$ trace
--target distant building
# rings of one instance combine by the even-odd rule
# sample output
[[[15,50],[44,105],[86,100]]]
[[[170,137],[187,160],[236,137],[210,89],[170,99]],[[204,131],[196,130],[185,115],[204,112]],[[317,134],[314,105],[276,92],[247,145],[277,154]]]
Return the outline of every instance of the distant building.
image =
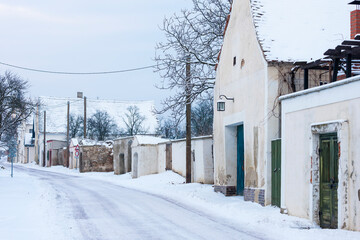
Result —
[[[34,161],[35,155],[35,149],[34,147],[35,139],[34,124],[31,119],[26,120],[28,121],[24,121],[18,129],[17,134],[17,151],[16,155],[15,162],[24,163],[30,163]]]
[[[84,112],[84,99],[74,98],[42,97],[39,98],[41,104],[38,111],[37,117],[39,118],[34,121],[39,125],[35,127],[37,138],[38,136],[37,147],[38,157],[40,165],[44,165],[43,157],[44,151],[44,111],[46,111],[46,141],[51,140],[66,141],[67,121],[67,102],[70,101],[70,115],[83,116]],[[153,113],[154,105],[154,101],[129,101],[107,100],[101,100],[87,99],[86,105],[87,107],[87,120],[97,111],[106,111],[115,122],[120,129],[125,129],[125,125],[123,120],[128,107],[133,106],[138,106],[141,115],[145,116],[144,127],[150,133],[154,133],[158,123],[155,114]]]

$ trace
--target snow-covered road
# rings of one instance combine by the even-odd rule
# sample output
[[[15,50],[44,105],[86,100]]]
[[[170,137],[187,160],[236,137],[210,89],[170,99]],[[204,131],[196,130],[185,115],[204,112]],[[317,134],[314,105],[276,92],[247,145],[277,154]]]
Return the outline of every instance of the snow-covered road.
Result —
[[[178,202],[159,196],[115,185],[104,181],[58,173],[54,173],[40,170],[15,166],[16,170],[38,179],[52,188],[56,194],[53,205],[57,212],[55,223],[64,228],[63,231],[69,231],[66,238],[81,239],[263,239],[264,235],[257,233],[249,233],[236,224],[228,223],[224,220]]]

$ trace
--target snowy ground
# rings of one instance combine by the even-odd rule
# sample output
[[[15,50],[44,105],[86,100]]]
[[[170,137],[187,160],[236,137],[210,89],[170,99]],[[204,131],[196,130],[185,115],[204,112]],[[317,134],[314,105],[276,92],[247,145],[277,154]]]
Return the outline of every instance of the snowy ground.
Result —
[[[313,225],[307,220],[280,214],[278,208],[270,207],[262,207],[257,204],[243,201],[242,197],[226,197],[221,194],[214,192],[211,185],[193,184],[184,184],[184,178],[170,171],[164,173],[133,179],[127,174],[116,176],[111,173],[87,173],[81,174],[74,170],[70,170],[62,167],[42,168],[32,164],[24,165],[16,165],[13,180],[9,176],[9,166],[0,161],[0,165],[5,165],[6,169],[0,171],[0,189],[1,193],[0,206],[0,239],[19,239],[27,233],[35,233],[29,239],[54,239],[89,239],[90,237],[82,232],[84,225],[79,224],[79,218],[70,218],[68,214],[73,214],[72,207],[68,204],[58,204],[61,199],[69,199],[68,191],[85,192],[81,195],[74,199],[79,202],[84,195],[87,199],[93,198],[85,189],[81,189],[83,185],[76,187],[77,182],[84,182],[94,189],[99,188],[100,200],[104,202],[109,201],[107,196],[117,203],[124,201],[118,196],[128,194],[127,198],[138,199],[146,199],[146,203],[152,202],[150,206],[160,204],[165,212],[169,212],[181,220],[183,213],[192,219],[187,221],[194,221],[192,225],[199,229],[200,233],[194,237],[192,230],[189,226],[181,226],[184,230],[179,229],[178,223],[174,223],[173,227],[178,229],[172,233],[172,239],[204,239],[223,239],[216,230],[205,230],[209,227],[214,228],[222,222],[223,235],[231,233],[229,238],[246,239],[300,239],[360,239],[360,233],[341,230],[325,230]],[[166,214],[160,218],[151,215],[147,210],[141,209],[138,215],[143,215],[157,223],[153,228],[160,226],[165,231],[171,229],[170,225],[164,224],[162,220],[175,221],[172,217],[168,220]],[[101,226],[105,221],[94,221],[100,217],[87,208],[86,203],[82,203],[83,207],[96,225]],[[161,239],[165,237],[162,232],[149,234],[144,238]],[[128,229],[128,235],[116,239],[137,239],[134,234]],[[111,239],[111,235],[104,235],[105,233],[93,239]],[[58,183],[46,184],[49,177]],[[64,185],[74,185],[72,190]],[[118,190],[121,194],[113,195]],[[140,205],[147,205],[142,201]],[[143,218],[136,221],[142,222]],[[115,208],[120,208],[116,204]],[[118,213],[123,214],[123,210]],[[132,189],[136,189],[135,193]]]

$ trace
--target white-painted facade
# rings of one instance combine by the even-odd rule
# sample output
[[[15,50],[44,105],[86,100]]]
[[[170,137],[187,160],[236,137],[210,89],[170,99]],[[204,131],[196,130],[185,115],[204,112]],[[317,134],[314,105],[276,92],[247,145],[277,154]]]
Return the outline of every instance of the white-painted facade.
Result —
[[[220,95],[225,95],[229,98],[234,98],[234,101],[225,101],[226,110],[222,112],[214,111],[214,127],[215,185],[226,188],[231,187],[237,187],[237,126],[244,125],[244,154],[245,190],[254,191],[257,197],[261,189],[265,194],[265,204],[269,204],[271,195],[270,186],[271,181],[270,164],[270,148],[271,140],[279,137],[279,120],[275,116],[278,112],[278,107],[275,103],[279,93],[279,72],[276,65],[269,65],[264,56],[260,45],[257,39],[256,31],[251,14],[250,2],[245,0],[234,1],[231,16],[225,36],[217,73],[214,97],[215,108]],[[258,198],[253,200],[258,202]]]
[[[157,145],[158,149],[158,173],[161,173],[166,171],[167,170],[166,167],[167,154],[166,153],[167,149],[166,147],[168,143],[161,143]]]
[[[333,38],[340,30],[345,37],[349,32],[349,17],[346,2],[335,1],[330,3],[324,0],[316,2],[305,0],[298,4],[296,8],[289,7],[294,3],[290,1],[282,1],[260,0],[255,1],[243,0],[235,0],[225,32],[223,44],[220,54],[214,91],[214,110],[221,97],[225,103],[225,111],[214,111],[214,160],[215,164],[214,173],[215,190],[228,195],[238,194],[241,180],[238,176],[238,171],[244,170],[244,194],[245,200],[254,201],[266,205],[271,204],[271,141],[281,137],[279,96],[303,89],[303,71],[294,70],[294,61],[309,61],[314,57],[321,56],[326,49],[340,41]],[[318,73],[309,74],[309,87],[319,86]],[[237,132],[238,126],[243,126],[244,144],[238,144]],[[243,166],[238,165],[238,147],[244,149],[244,162]],[[304,19],[302,8],[310,14],[308,20],[317,24],[309,24]],[[312,32],[303,36],[288,34],[293,31],[300,32]],[[307,9],[307,5],[322,5],[321,11],[317,8]],[[333,13],[331,18],[327,18],[329,13]],[[325,49],[318,47],[319,42]],[[319,27],[327,31],[318,31]],[[325,80],[328,75],[324,74]]]
[[[33,128],[33,124],[26,121],[24,121],[18,129],[17,150],[15,161],[21,163],[30,163],[34,161],[35,155],[34,143],[34,139],[32,139]]]
[[[155,137],[147,136],[135,135],[132,144],[132,177],[135,178],[151,174],[155,174],[159,172],[158,149],[158,144],[165,142],[169,140]]]
[[[339,145],[338,200],[338,228],[360,231],[360,160],[360,77],[353,77],[348,79],[293,94],[286,95],[281,98],[282,108],[282,148],[281,207],[291,215],[309,219],[319,224],[319,171],[319,135],[327,133],[336,133]]]
[[[214,184],[214,171],[213,148],[213,141],[212,136],[207,136],[205,137],[201,137],[193,138],[191,142],[192,156],[192,182],[195,182],[209,184]],[[182,139],[183,140],[176,140],[172,141],[172,170],[177,173],[185,177],[186,177],[186,140]]]

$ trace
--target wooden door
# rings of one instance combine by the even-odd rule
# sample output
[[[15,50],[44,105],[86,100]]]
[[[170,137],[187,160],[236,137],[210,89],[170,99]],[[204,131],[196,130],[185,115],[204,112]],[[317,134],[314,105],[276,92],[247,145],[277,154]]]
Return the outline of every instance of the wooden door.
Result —
[[[325,134],[320,136],[320,198],[320,210],[319,214],[320,220],[320,226],[323,228],[338,228],[338,200],[337,196],[338,182],[338,143],[336,134]]]
[[[277,139],[279,140],[273,140],[271,143],[271,156],[272,166],[271,181],[272,205],[280,207],[281,201],[281,139]]]
[[[244,129],[243,125],[239,125],[237,128],[237,194],[239,195],[243,195],[244,189]]]
[[[172,170],[172,144],[170,143],[171,144],[166,144],[166,170]]]

